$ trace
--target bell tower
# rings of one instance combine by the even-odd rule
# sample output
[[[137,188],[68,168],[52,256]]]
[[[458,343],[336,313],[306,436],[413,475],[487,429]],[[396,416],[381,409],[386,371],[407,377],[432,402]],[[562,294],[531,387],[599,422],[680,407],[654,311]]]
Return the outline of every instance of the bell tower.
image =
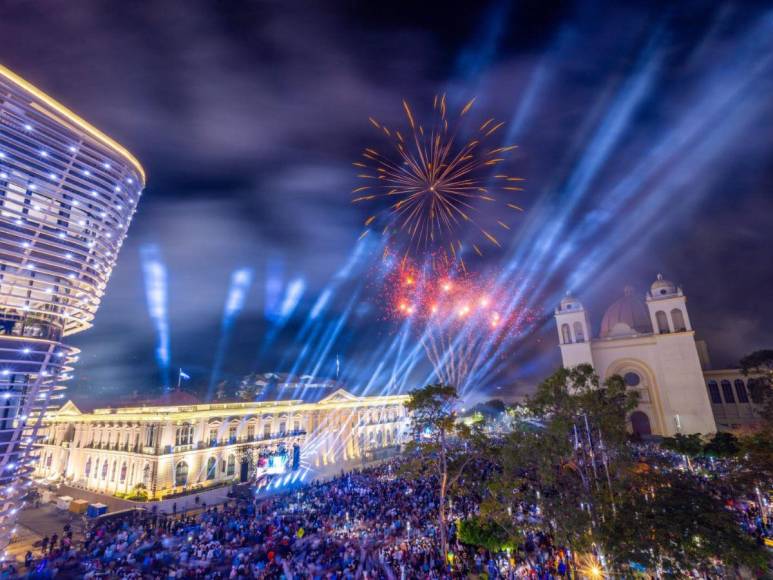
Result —
[[[689,332],[693,332],[686,306],[686,298],[681,288],[676,286],[673,282],[665,279],[662,274],[658,274],[650,289],[646,299],[647,304],[650,314],[654,334],[663,334]]]
[[[588,314],[581,303],[568,292],[562,300],[559,306],[555,311],[555,316],[562,358],[563,366],[567,368],[586,363],[594,365],[591,348],[591,327]]]

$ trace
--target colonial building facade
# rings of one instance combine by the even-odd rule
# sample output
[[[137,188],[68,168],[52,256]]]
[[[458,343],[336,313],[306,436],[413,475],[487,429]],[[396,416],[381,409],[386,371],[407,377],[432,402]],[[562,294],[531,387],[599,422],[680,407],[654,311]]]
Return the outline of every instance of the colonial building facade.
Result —
[[[46,418],[36,475],[100,493],[129,495],[145,492],[151,499],[205,488],[222,483],[253,480],[263,474],[324,467],[360,461],[399,448],[406,434],[408,417],[404,406],[406,396],[359,397],[340,389],[300,394],[299,398],[256,402],[223,402],[204,404],[188,401],[174,393],[158,403],[130,407],[102,408],[84,413],[71,401]]]
[[[589,314],[580,301],[569,294],[562,300],[555,314],[563,365],[569,367],[584,363],[591,364],[603,380],[618,373],[629,387],[639,392],[639,405],[629,418],[632,431],[643,436],[652,435],[669,436],[679,433],[712,433],[722,429],[731,429],[754,422],[759,418],[748,394],[748,379],[737,370],[711,371],[705,342],[695,340],[695,333],[686,306],[686,297],[681,288],[659,275],[643,300],[629,286],[623,295],[605,311],[597,337],[593,335]]]

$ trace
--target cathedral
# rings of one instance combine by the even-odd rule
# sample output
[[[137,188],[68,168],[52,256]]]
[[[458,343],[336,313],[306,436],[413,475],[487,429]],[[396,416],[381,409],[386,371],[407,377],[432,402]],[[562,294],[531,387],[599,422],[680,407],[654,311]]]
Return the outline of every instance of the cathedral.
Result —
[[[560,348],[564,368],[586,363],[592,364],[602,381],[615,373],[623,377],[626,385],[639,393],[639,406],[629,417],[631,431],[639,435],[672,436],[677,433],[713,433],[719,430],[732,429],[753,422],[756,416],[748,395],[746,378],[736,369],[710,370],[706,345],[701,341],[696,341],[682,289],[659,274],[642,300],[631,287],[626,287],[623,296],[609,306],[603,316],[598,336],[593,336],[589,314],[580,301],[568,293],[555,311]]]

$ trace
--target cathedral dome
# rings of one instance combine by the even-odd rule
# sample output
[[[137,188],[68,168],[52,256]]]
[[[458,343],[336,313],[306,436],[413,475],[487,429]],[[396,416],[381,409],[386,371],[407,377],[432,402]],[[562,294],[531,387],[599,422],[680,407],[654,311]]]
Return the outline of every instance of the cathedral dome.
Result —
[[[635,296],[632,287],[627,286],[624,291],[624,296],[613,303],[606,311],[602,319],[600,335],[603,338],[653,332],[649,312],[644,301]]]
[[[654,297],[672,295],[677,293],[677,289],[674,283],[663,278],[662,274],[659,273],[656,279],[651,286],[650,291],[651,296]]]

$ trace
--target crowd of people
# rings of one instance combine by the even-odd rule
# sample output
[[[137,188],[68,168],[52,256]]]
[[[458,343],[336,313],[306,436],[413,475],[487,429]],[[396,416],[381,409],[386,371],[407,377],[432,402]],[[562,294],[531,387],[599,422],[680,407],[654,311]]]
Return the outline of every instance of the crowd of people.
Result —
[[[511,515],[523,530],[532,530],[515,550],[494,554],[462,544],[456,535],[455,520],[475,515],[480,502],[472,494],[450,502],[449,557],[443,557],[437,522],[438,502],[436,481],[431,478],[406,479],[399,473],[399,459],[388,463],[280,493],[236,498],[224,505],[199,508],[192,513],[166,515],[144,512],[94,521],[86,530],[82,541],[74,541],[71,529],[43,541],[41,556],[29,553],[23,565],[5,565],[1,577],[62,578],[232,578],[333,579],[338,580],[383,578],[388,580],[460,578],[549,578],[574,577],[571,551],[555,545],[549,535],[540,531],[541,521],[538,506],[522,504]],[[773,530],[752,501],[727,498],[728,508],[736,510],[742,527],[760,539],[770,535]],[[474,469],[471,478],[481,475]]]
[[[146,513],[94,522],[79,545],[68,541],[48,542],[42,558],[26,563],[27,568],[18,572],[31,577],[136,578],[205,578],[366,579],[455,578],[475,574],[490,578],[563,576],[569,573],[569,553],[553,546],[549,536],[534,532],[518,550],[496,556],[461,545],[457,540],[453,523],[450,530],[449,558],[444,558],[439,547],[436,487],[431,479],[405,479],[396,473],[394,462],[268,497],[238,499],[191,514],[165,515]],[[457,499],[452,505],[453,517],[469,515],[477,509],[475,500]],[[535,509],[525,505],[513,516],[526,523],[538,521]]]

